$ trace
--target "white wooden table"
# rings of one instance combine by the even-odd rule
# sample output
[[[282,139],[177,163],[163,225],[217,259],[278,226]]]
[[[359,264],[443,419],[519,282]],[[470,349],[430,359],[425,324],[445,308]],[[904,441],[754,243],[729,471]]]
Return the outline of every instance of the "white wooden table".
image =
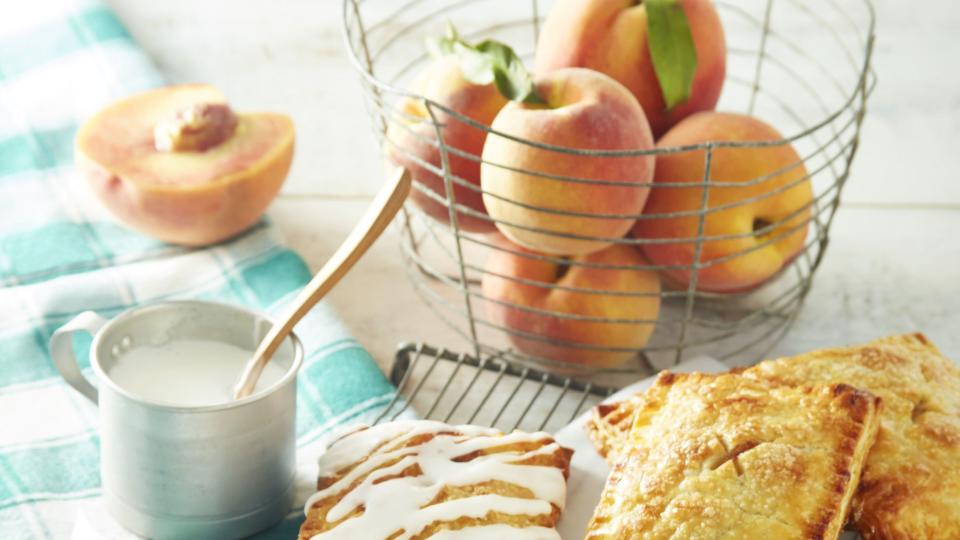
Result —
[[[960,360],[960,156],[960,75],[955,66],[960,53],[960,6],[949,0],[926,0],[921,11],[908,2],[875,0],[878,16],[875,66],[880,79],[863,129],[862,144],[833,229],[831,245],[798,322],[770,354],[792,354],[819,347],[862,342],[884,335],[922,329],[951,358]],[[316,269],[326,260],[354,223],[382,181],[380,160],[340,34],[340,0],[286,0],[282,1],[190,0],[111,0],[120,17],[172,81],[205,81],[221,87],[241,109],[279,110],[294,116],[298,131],[298,149],[293,171],[270,214],[286,233],[290,243]],[[393,232],[381,240],[329,298],[346,323],[385,368],[390,362],[397,343],[421,340],[467,350],[421,302],[405,278]]]

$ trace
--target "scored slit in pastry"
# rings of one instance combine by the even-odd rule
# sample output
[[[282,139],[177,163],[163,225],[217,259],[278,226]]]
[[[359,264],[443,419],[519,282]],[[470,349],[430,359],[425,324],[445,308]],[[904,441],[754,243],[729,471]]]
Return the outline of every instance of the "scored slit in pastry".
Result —
[[[921,333],[883,338],[861,346],[820,350],[796,356],[763,362],[741,372],[746,377],[771,380],[784,384],[846,383],[870,392],[882,399],[881,422],[876,442],[868,455],[860,487],[854,498],[852,514],[854,525],[866,540],[954,540],[960,538],[960,369],[948,359]],[[588,424],[588,431],[599,451],[611,461],[623,447],[633,414],[643,406],[644,395],[639,395],[596,409]]]
[[[300,539],[333,540],[342,539],[389,540],[514,538],[520,540],[560,540],[555,528],[564,504],[571,451],[558,445],[549,434],[516,432],[505,434],[496,430],[472,426],[454,426],[432,421],[398,421],[370,427],[362,427],[340,438],[321,457],[318,490],[305,504],[306,520],[300,529]]]
[[[879,398],[845,385],[800,387],[777,385],[732,374],[674,374],[665,372],[660,375],[633,416],[633,423],[604,490],[586,535],[589,540],[637,539],[836,539],[842,529],[867,451],[874,441],[878,423]]]

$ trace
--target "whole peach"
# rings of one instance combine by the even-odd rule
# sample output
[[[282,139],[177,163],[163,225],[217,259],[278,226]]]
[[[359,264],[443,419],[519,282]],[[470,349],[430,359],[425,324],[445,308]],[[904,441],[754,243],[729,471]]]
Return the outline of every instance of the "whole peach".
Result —
[[[449,225],[450,219],[443,176],[437,172],[442,170],[441,151],[437,142],[437,124],[446,146],[468,155],[459,155],[453,151],[447,154],[450,173],[462,181],[475,185],[476,189],[453,183],[453,196],[457,203],[481,214],[487,214],[480,191],[480,156],[487,133],[462,121],[438,108],[434,108],[435,124],[421,98],[405,98],[400,104],[398,113],[388,128],[386,150],[389,171],[400,165],[409,170],[414,181],[421,185],[411,188],[410,197],[428,216]],[[448,55],[435,60],[421,76],[414,90],[416,94],[480,123],[488,126],[506,102],[493,84],[481,85],[474,84],[464,79],[456,56]],[[458,227],[474,232],[491,232],[495,225],[488,219],[461,211],[457,215]],[[441,202],[428,195],[427,191],[446,202]]]
[[[593,367],[611,367],[622,363],[634,355],[636,351],[608,351],[595,348],[638,349],[645,345],[654,329],[660,306],[660,280],[656,273],[633,268],[647,264],[634,247],[618,244],[587,255],[572,257],[567,265],[537,258],[535,253],[510,243],[501,237],[497,242],[498,249],[490,255],[482,281],[482,289],[490,322],[515,333],[507,333],[516,349],[533,356]],[[595,319],[633,320],[637,322],[609,322]],[[583,265],[609,265],[615,268],[597,268]],[[563,315],[590,318],[595,320],[567,318]]]
[[[696,288],[701,291],[729,292],[749,289],[763,283],[793,259],[804,246],[813,197],[811,183],[802,161],[790,144],[784,143],[767,146],[738,148],[718,146],[713,149],[709,178],[708,211],[703,222],[703,237],[728,237],[703,242],[699,260],[703,266],[698,270]],[[683,266],[664,272],[673,281],[686,288],[691,277],[690,265],[694,264],[698,229],[702,204],[706,150],[692,150],[658,155],[655,183],[642,216],[634,228],[634,236],[645,239],[676,240],[672,242],[643,244],[643,252],[654,264]],[[737,114],[708,112],[691,116],[676,126],[659,141],[658,147],[673,147],[717,141],[778,141],[783,138],[775,129],[753,117]],[[654,217],[677,212],[685,213],[675,217]]]
[[[512,241],[530,249],[558,255],[581,255],[602,249],[626,234],[645,203],[654,167],[652,155],[589,156],[537,147],[528,141],[575,150],[649,150],[653,147],[652,137],[642,109],[629,91],[610,77],[595,71],[579,68],[570,68],[551,72],[535,81],[536,92],[547,102],[544,106],[510,101],[496,117],[482,152],[481,180],[484,202],[491,217],[497,220],[497,228]],[[522,139],[516,140],[496,134],[501,133]]]
[[[591,68],[610,75],[626,86],[637,98],[644,110],[654,135],[658,138],[677,122],[694,113],[713,109],[719,99],[726,72],[726,46],[723,27],[711,0],[678,0],[687,18],[697,56],[697,64],[688,100],[667,110],[649,49],[646,5],[634,0],[560,0],[553,7],[542,29],[537,47],[536,72],[542,74],[558,68],[575,66]]]

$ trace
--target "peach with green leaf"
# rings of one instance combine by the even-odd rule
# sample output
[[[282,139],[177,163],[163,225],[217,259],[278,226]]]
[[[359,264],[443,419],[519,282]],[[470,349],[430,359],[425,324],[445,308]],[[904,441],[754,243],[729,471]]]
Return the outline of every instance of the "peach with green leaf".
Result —
[[[559,0],[553,7],[542,29],[537,47],[536,72],[541,75],[563,67],[585,67],[603,72],[625,85],[638,99],[657,138],[682,119],[694,113],[714,109],[721,93],[726,71],[726,44],[722,23],[711,0]]]
[[[400,166],[407,168],[416,183],[410,193],[410,200],[422,209],[425,214],[443,223],[450,223],[450,198],[462,209],[456,212],[458,228],[472,232],[489,232],[494,230],[494,224],[487,218],[480,187],[480,156],[487,132],[447,112],[452,111],[483,126],[489,126],[495,116],[507,101],[491,80],[476,82],[466,77],[461,67],[462,61],[456,50],[467,46],[451,26],[446,36],[430,42],[433,60],[420,75],[411,92],[418,97],[404,97],[399,103],[387,129],[385,149],[388,171]],[[443,175],[443,156],[440,140],[447,149],[446,156],[453,194],[448,198]]]
[[[77,165],[100,201],[125,224],[148,235],[172,243],[195,246],[212,244],[234,236],[256,223],[280,189],[292,161],[294,142],[294,128],[289,116],[271,113],[234,113],[219,90],[207,85],[179,85],[152,90],[115,102],[86,121],[76,134],[75,153]]]
[[[526,247],[548,253],[566,255],[583,254],[599,250],[625,235],[642,209],[655,163],[651,155],[589,156],[582,151],[650,150],[654,143],[642,109],[627,88],[601,73],[584,69],[559,70],[535,81],[511,47],[490,39],[473,45],[464,41],[452,30],[435,46],[454,58],[464,79],[476,85],[490,85],[509,102],[496,113],[482,146],[480,176],[483,206],[498,230],[511,240]]]

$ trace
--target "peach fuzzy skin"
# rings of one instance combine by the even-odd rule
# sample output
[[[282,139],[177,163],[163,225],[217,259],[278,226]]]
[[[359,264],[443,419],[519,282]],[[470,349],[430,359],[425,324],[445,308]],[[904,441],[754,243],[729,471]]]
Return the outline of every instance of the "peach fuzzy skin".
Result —
[[[280,189],[291,164],[294,145],[294,127],[288,116],[270,113],[236,114],[236,128],[225,140],[203,151],[160,151],[155,148],[154,127],[159,120],[197,104],[224,104],[224,96],[217,89],[204,85],[179,85],[148,91],[114,103],[84,123],[76,137],[75,155],[78,167],[101,202],[125,224],[148,235],[172,243],[191,246],[210,245],[234,236],[256,223]]]
[[[654,159],[652,155],[592,157],[544,149],[491,133],[484,146],[481,180],[486,208],[502,233],[515,243],[534,250],[557,255],[581,255],[603,249],[626,234],[643,208],[653,175]],[[497,115],[492,125],[495,131],[530,141],[569,149],[592,150],[650,150],[654,143],[642,109],[629,91],[614,80],[598,72],[579,68],[556,70],[536,80],[536,91],[548,104],[540,105],[510,102]],[[542,176],[557,175],[571,178],[612,182],[617,184],[590,184]],[[583,213],[587,216],[564,215],[538,209]],[[618,218],[594,217],[588,214],[631,216]],[[565,237],[558,234],[574,234],[593,238],[589,239]],[[531,231],[531,227],[549,232]]]
[[[575,66],[591,68],[606,73],[626,86],[637,98],[644,110],[654,135],[658,138],[682,119],[697,112],[714,109],[721,93],[726,73],[726,45],[723,27],[713,3],[708,0],[679,0],[689,24],[697,56],[697,64],[689,98],[668,111],[652,62],[648,42],[646,9],[642,2],[631,0],[560,0],[552,9],[541,32],[536,55],[536,72],[542,74],[558,68]]]
[[[532,252],[511,244],[501,237],[496,244],[502,249],[517,251],[523,254],[495,251],[489,258],[482,281],[482,292],[486,299],[555,313],[615,319],[631,319],[651,322],[617,323],[576,320],[531,312],[490,301],[485,302],[488,318],[493,324],[546,339],[570,342],[567,347],[516,334],[507,334],[517,349],[529,355],[593,367],[614,367],[629,359],[636,352],[618,352],[579,348],[576,344],[601,347],[639,349],[645,345],[654,329],[660,306],[660,287],[658,275],[654,272],[630,268],[610,269],[569,266],[563,272],[561,266],[552,262],[524,257]],[[570,261],[634,267],[647,264],[633,246],[618,244],[588,255],[573,257]],[[581,292],[548,288],[557,285],[571,288],[594,289],[602,292]],[[506,276],[541,283],[545,286],[526,284],[498,276]],[[638,293],[636,297],[603,293]]]
[[[809,223],[813,193],[806,169],[795,150],[787,143],[775,146],[746,148],[714,148],[711,167],[710,182],[751,182],[748,186],[710,187],[708,208],[733,205],[754,197],[758,200],[708,214],[704,221],[704,237],[748,234],[742,238],[704,241],[700,260],[705,264],[698,273],[697,290],[713,292],[731,292],[747,290],[762,284],[792,260],[803,249]],[[667,218],[645,218],[650,216],[675,212],[698,212],[701,208],[703,187],[657,187],[664,184],[703,183],[705,150],[665,154],[658,156],[655,184],[644,211],[645,217],[639,220],[634,229],[635,237],[650,239],[692,239],[697,237],[699,217],[695,215]],[[737,114],[709,112],[697,114],[680,123],[659,141],[658,146],[665,148],[716,141],[776,141],[783,138],[776,130],[756,118]],[[695,254],[695,242],[644,244],[643,251],[655,265],[692,265]],[[671,281],[687,288],[691,272],[686,269],[664,271]],[[776,227],[761,236],[751,235],[756,226],[777,223]],[[744,253],[720,262],[709,262],[738,253]],[[748,253],[742,252],[766,244]],[[761,181],[750,181],[772,175]]]
[[[420,184],[411,190],[409,198],[431,217],[443,223],[451,223],[447,206],[431,198],[421,190],[426,189],[446,200],[446,191],[443,177],[425,166],[424,162],[438,170],[442,170],[441,152],[438,146],[436,128],[422,99],[404,98],[399,106],[399,110],[388,129],[386,148],[388,167],[391,171],[397,166],[404,166],[410,171],[413,179]],[[413,92],[488,127],[506,102],[494,85],[476,85],[463,78],[458,62],[453,55],[436,59],[421,76]],[[452,175],[476,186],[477,190],[454,183],[453,194],[457,203],[485,215],[486,211],[480,191],[480,156],[487,132],[459,120],[438,108],[433,108],[446,146],[470,154],[474,159],[448,152],[448,161]],[[457,215],[458,227],[473,232],[490,232],[496,228],[490,220],[460,211]]]

